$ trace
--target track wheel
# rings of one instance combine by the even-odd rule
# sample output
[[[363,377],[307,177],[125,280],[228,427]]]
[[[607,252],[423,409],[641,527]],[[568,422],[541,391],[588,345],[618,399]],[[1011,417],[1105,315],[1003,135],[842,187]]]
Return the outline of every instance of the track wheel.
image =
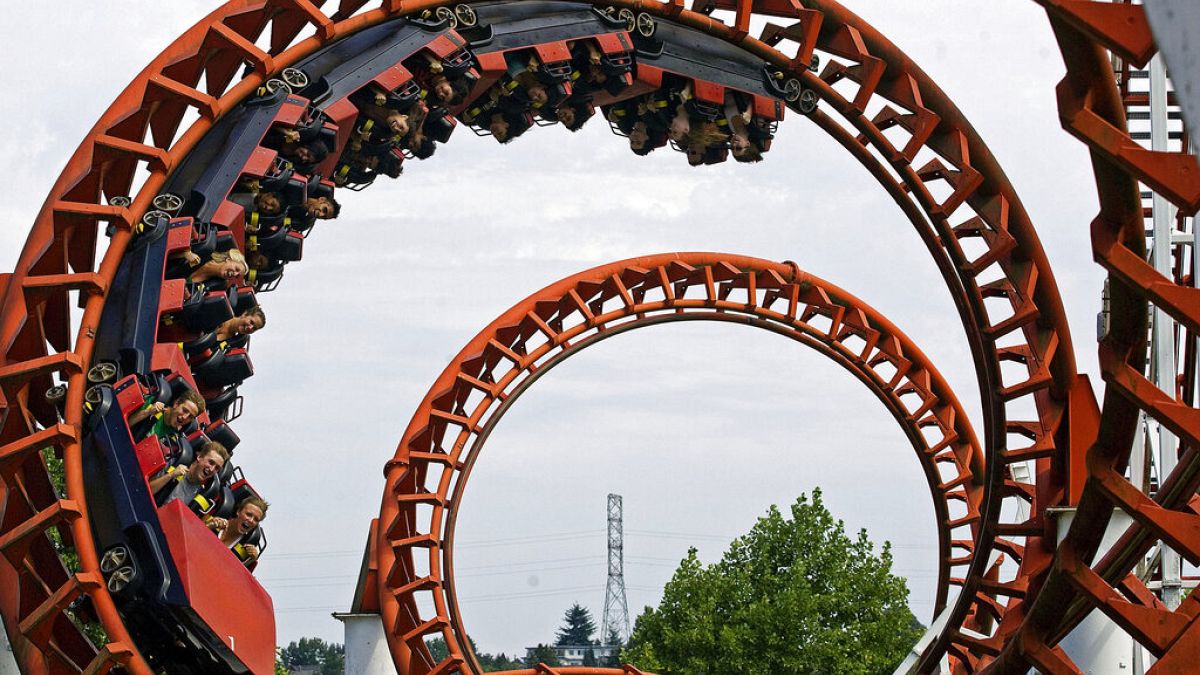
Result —
[[[633,11],[627,8],[623,8],[618,11],[617,16],[618,20],[624,21],[626,24],[626,29],[631,32],[637,29],[637,24],[636,17]]]
[[[131,564],[117,568],[108,577],[107,586],[109,591],[114,594],[121,594],[131,587],[137,579],[137,573],[135,568]]]
[[[302,89],[309,84],[309,79],[306,73],[300,69],[288,67],[284,69],[279,76],[293,91]]]
[[[284,80],[276,78],[271,78],[264,83],[264,87],[267,93],[272,95],[276,93],[281,89],[285,90],[289,95],[292,91],[291,87]]]
[[[447,7],[443,6],[436,8],[434,15],[436,23],[446,22],[448,28],[452,30],[458,28],[458,19],[454,11]]]
[[[60,406],[65,400],[67,389],[66,385],[62,384],[58,384],[51,387],[46,391],[45,396],[46,401],[55,406]]]
[[[119,369],[116,363],[109,361],[101,361],[90,368],[87,374],[87,379],[90,384],[94,384],[109,383],[116,379],[119,373]]]
[[[153,229],[157,226],[160,219],[170,219],[171,215],[165,211],[155,209],[147,212],[141,217],[141,226],[139,231],[148,231]]]
[[[129,566],[130,554],[128,548],[123,545],[116,545],[107,550],[103,555],[100,561],[100,568],[103,573],[107,575],[124,566]]]
[[[653,37],[656,31],[657,27],[655,19],[647,13],[639,13],[636,17],[636,29],[638,33],[644,37],[649,38]]]
[[[465,4],[461,4],[454,7],[454,12],[457,17],[459,25],[465,28],[475,27],[478,23],[477,16],[473,8]]]
[[[127,196],[120,195],[109,198],[109,205],[120,207],[128,207],[132,204],[132,200]]]
[[[811,89],[806,89],[801,93],[797,106],[800,113],[807,115],[812,113],[817,109],[819,98],[816,92]]]
[[[153,207],[174,216],[183,207],[183,199],[177,195],[169,193],[163,193],[155,197],[152,202]]]
[[[794,103],[800,99],[803,91],[801,83],[798,79],[792,78],[785,81],[782,88],[784,98],[787,102]]]

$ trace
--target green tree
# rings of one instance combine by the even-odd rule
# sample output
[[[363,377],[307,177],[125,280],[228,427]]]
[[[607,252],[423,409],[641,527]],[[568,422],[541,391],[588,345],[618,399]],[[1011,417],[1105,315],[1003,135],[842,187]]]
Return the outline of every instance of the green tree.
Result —
[[[500,654],[494,655],[485,653],[477,654],[482,669],[486,672],[490,672],[519,669],[524,668],[525,664],[521,661],[516,659],[510,659],[505,653],[501,652]]]
[[[535,667],[538,663],[542,663],[548,666],[556,666],[561,665],[552,646],[539,643],[526,659],[526,667]]]
[[[563,625],[556,633],[556,645],[587,645],[592,644],[592,636],[596,631],[596,625],[589,610],[575,602],[564,614]]]
[[[693,547],[668,583],[659,607],[646,609],[638,619],[623,659],[639,667],[666,675],[686,673],[839,673],[868,675],[890,673],[922,632],[907,606],[908,590],[904,579],[891,574],[892,558],[888,542],[877,555],[864,530],[853,540],[825,508],[818,488],[809,500],[804,494],[792,505],[788,519],[774,505],[748,534],[734,541],[719,563],[702,566]]]
[[[469,638],[473,650],[484,672],[492,672],[506,670],[519,669],[524,667],[524,663],[518,660],[510,659],[503,653],[494,655],[480,651],[473,639]],[[435,664],[444,660],[449,653],[448,648],[443,638],[439,637],[426,639],[426,643]]]
[[[284,667],[290,670],[302,666],[318,666],[318,675],[341,675],[344,671],[344,646],[339,643],[328,643],[319,638],[303,638],[290,643],[279,652],[279,660]]]

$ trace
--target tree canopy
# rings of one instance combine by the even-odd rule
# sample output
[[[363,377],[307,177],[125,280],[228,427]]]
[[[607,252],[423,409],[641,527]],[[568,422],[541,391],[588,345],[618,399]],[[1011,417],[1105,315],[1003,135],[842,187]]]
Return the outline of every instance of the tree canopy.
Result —
[[[473,638],[468,638],[480,666],[484,672],[490,672],[523,668],[525,663],[515,657],[511,659],[503,652],[495,655],[480,651]],[[435,663],[442,661],[449,653],[446,643],[442,637],[434,637],[426,639],[426,644]]]
[[[623,659],[641,668],[663,674],[838,673],[868,675],[890,673],[921,634],[921,627],[907,607],[908,590],[904,579],[891,574],[891,545],[885,542],[878,556],[864,530],[853,540],[827,510],[817,488],[810,499],[803,495],[791,506],[789,519],[773,505],[748,534],[735,540],[719,562],[704,566],[692,548],[665,588],[660,606],[646,609],[638,619]]]
[[[326,642],[319,638],[305,638],[290,643],[279,651],[279,665],[286,669],[291,670],[301,666],[318,666],[318,675],[342,675],[344,668],[344,646],[339,643]]]
[[[563,624],[556,634],[556,645],[592,645],[592,637],[596,632],[596,625],[589,610],[578,603],[574,603],[564,614]]]

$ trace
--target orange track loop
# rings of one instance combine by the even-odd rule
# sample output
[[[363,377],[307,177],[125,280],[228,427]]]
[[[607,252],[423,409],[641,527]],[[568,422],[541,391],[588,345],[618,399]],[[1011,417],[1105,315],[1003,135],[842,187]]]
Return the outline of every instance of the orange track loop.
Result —
[[[803,272],[794,265],[724,254],[686,253],[644,257],[601,266],[556,283],[516,304],[476,336],[441,374],[419,407],[386,471],[387,485],[376,536],[375,562],[388,587],[379,589],[382,612],[397,663],[408,663],[406,673],[449,672],[469,659],[453,583],[453,539],[456,516],[472,469],[490,433],[506,411],[542,374],[587,346],[637,328],[684,320],[728,321],[773,331],[816,349],[849,370],[873,392],[903,427],[927,475],[938,516],[941,554],[938,611],[944,606],[948,583],[957,583],[972,561],[983,493],[983,459],[966,415],[951,390],[922,352],[886,318],[842,289]],[[451,650],[443,663],[429,663],[423,640],[430,633],[442,636]],[[426,617],[419,612],[418,595],[428,593],[437,614]],[[426,565],[417,563],[425,548]],[[432,507],[426,516],[417,505]]]

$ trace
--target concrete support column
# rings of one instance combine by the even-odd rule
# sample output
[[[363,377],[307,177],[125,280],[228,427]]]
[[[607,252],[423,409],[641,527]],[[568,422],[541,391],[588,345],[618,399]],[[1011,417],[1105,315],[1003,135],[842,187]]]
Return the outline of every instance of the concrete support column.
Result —
[[[345,675],[395,675],[397,671],[393,663],[384,632],[380,615],[373,613],[336,613],[332,616],[344,623]]]
[[[1097,609],[1090,614],[1059,644],[1085,675],[1133,675],[1134,649],[1140,647],[1134,640]],[[1130,517],[1123,511],[1115,510],[1097,553],[1097,559],[1103,556],[1132,522]],[[1075,515],[1076,508],[1056,508],[1049,510],[1049,516],[1057,518],[1057,535],[1060,543],[1065,536]]]

